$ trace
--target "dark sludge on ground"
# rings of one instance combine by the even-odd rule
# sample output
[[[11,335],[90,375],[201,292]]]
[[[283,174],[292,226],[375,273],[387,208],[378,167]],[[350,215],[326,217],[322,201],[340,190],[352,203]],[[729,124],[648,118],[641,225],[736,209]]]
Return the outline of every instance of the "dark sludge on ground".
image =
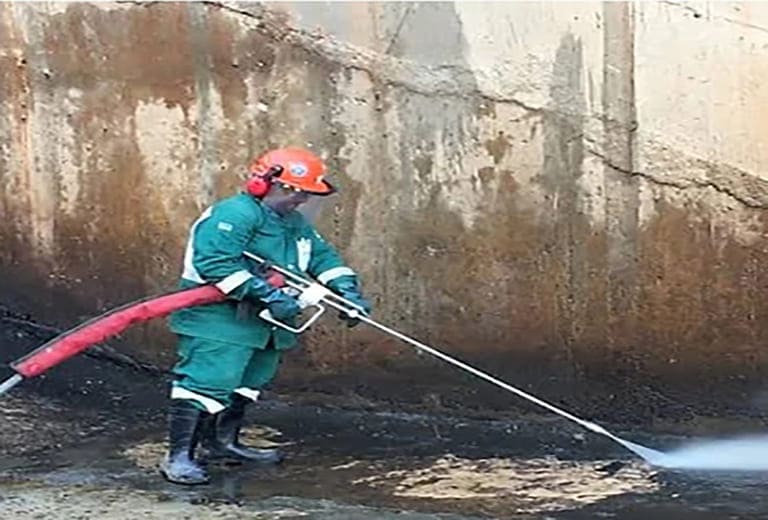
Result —
[[[165,450],[165,408],[170,377],[166,369],[139,362],[107,348],[69,361],[40,377],[25,381],[0,400],[0,507],[7,518],[160,519],[170,516],[195,518],[420,519],[558,519],[562,518],[691,519],[764,518],[768,513],[767,475],[757,473],[679,472],[654,469],[613,444],[554,417],[537,415],[511,401],[510,409],[519,412],[518,417],[498,419],[453,413],[437,414],[400,409],[390,401],[361,407],[312,394],[271,392],[257,414],[251,414],[244,438],[255,445],[281,447],[288,459],[279,467],[211,466],[212,484],[188,489],[165,482],[156,470]],[[55,332],[27,317],[18,317],[6,309],[0,338],[4,365],[50,338]],[[617,426],[622,434],[655,447],[671,446],[680,439]]]

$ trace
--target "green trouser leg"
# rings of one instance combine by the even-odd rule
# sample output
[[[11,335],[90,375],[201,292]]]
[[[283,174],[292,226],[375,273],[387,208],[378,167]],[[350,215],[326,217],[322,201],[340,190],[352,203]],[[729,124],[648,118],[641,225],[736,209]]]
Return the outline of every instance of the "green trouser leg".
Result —
[[[213,414],[218,413],[230,405],[233,392],[240,387],[253,356],[264,351],[255,349],[251,346],[217,341],[202,338],[179,335],[178,350],[179,360],[173,370],[177,378],[173,385],[171,395],[172,399],[184,399],[192,401],[196,407]]]
[[[281,358],[281,351],[272,348],[271,343],[266,349],[253,351],[243,372],[239,387],[235,391],[243,394],[248,397],[246,389],[260,390],[273,380],[278,370]]]
[[[179,335],[178,348],[179,361],[173,369],[178,379],[174,382],[171,394],[172,400],[169,411],[169,451],[161,466],[161,473],[171,482],[182,484],[200,484],[208,482],[208,474],[196,461],[195,450],[198,440],[202,440],[214,414],[224,409],[229,403],[233,390],[239,385],[254,349],[244,346]]]

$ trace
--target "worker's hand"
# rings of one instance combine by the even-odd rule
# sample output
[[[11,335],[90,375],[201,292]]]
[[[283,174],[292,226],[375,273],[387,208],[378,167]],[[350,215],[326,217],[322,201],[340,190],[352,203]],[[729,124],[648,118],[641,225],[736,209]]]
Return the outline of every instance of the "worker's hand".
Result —
[[[294,297],[287,294],[281,290],[275,290],[263,299],[273,318],[283,322],[293,319],[300,313],[301,309],[298,300]]]
[[[372,310],[371,305],[362,295],[359,291],[351,291],[347,292],[342,292],[340,295],[362,309],[361,314],[368,316]],[[348,327],[353,327],[359,324],[359,320],[344,312],[340,313],[340,318],[344,319],[347,323]]]
[[[328,285],[332,290],[342,297],[359,307],[359,313],[366,316],[369,315],[372,309],[370,304],[363,296],[358,284],[357,278],[353,276],[343,276],[330,281]],[[344,312],[340,312],[339,317],[347,321],[348,327],[353,327],[360,323],[358,319]]]

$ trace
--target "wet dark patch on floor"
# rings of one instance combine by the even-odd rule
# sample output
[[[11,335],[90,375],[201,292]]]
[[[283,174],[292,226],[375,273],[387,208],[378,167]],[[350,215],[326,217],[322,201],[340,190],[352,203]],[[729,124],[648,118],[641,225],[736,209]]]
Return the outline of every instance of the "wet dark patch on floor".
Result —
[[[324,399],[309,395],[272,395],[250,418],[251,434],[282,446],[289,458],[277,468],[212,467],[213,485],[199,488],[181,488],[163,481],[155,469],[164,451],[164,409],[167,402],[168,375],[103,358],[80,356],[36,379],[24,382],[0,402],[0,495],[3,509],[19,519],[35,518],[47,511],[60,511],[60,518],[158,518],[187,515],[202,518],[397,518],[401,520],[491,518],[590,518],[667,519],[762,518],[768,515],[768,498],[762,499],[768,475],[748,474],[662,472],[646,466],[616,445],[556,418],[531,415],[501,420],[463,416],[453,412],[422,414],[395,410],[397,405],[369,403],[362,407],[343,399]],[[41,338],[26,327],[2,327],[0,338],[7,347],[0,354],[4,363],[40,344]],[[627,438],[661,449],[678,444],[682,439],[634,431],[622,431]]]

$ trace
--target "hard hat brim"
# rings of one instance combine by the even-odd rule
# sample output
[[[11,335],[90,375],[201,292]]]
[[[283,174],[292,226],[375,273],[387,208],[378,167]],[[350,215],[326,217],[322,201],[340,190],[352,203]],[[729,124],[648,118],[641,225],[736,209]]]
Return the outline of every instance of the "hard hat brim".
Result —
[[[305,189],[303,190],[314,195],[324,196],[333,194],[337,191],[335,187],[330,183],[324,180],[323,180],[316,184],[317,189]]]
[[[313,195],[322,196],[331,195],[337,191],[333,185],[327,181],[323,180],[320,181],[311,185],[301,184],[302,185],[292,182],[287,182],[278,178],[274,181],[280,183]]]

